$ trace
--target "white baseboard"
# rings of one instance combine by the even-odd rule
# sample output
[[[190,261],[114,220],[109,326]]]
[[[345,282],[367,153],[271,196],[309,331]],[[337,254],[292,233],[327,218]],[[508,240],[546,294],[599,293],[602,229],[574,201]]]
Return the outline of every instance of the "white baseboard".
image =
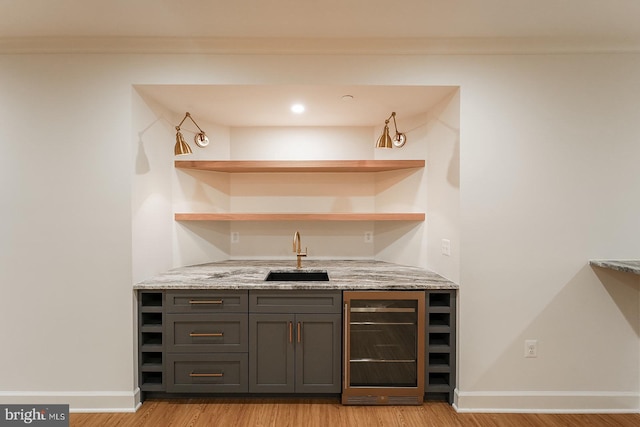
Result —
[[[640,393],[634,392],[504,392],[497,391],[485,392],[464,392],[456,389],[454,399],[454,407],[458,412],[479,413],[483,412],[488,413],[640,413]],[[140,406],[140,389],[129,392],[58,392],[0,391],[0,404],[70,404],[70,412],[84,413],[99,412],[135,412]]]
[[[140,404],[140,397],[139,388],[137,390],[128,392],[108,391],[0,391],[0,404],[68,404],[71,412],[135,412]]]
[[[598,392],[568,391],[564,392],[544,391],[539,392],[529,391],[518,392],[500,391],[467,392],[456,390],[454,397],[454,407],[458,412],[515,413],[640,413],[640,392]]]

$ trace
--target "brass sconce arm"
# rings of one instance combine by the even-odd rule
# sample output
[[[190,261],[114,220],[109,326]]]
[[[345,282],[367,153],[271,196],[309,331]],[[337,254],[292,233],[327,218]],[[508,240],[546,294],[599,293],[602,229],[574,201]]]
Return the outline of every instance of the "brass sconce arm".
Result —
[[[390,116],[385,120],[385,124],[382,135],[378,139],[376,144],[376,148],[390,148],[395,147],[400,148],[405,144],[407,139],[405,134],[398,132],[396,120],[396,112],[392,112]],[[393,138],[390,137],[388,124],[391,119],[393,119],[395,131],[395,134]]]
[[[196,144],[197,145],[202,148],[207,146],[209,144],[209,140],[206,134],[199,126],[192,117],[189,112],[186,112],[185,116],[179,124],[175,128],[177,132],[176,135],[176,144],[174,150],[175,155],[191,154],[192,150],[184,139],[183,135],[180,131],[182,125],[188,117],[198,129],[199,133],[196,134],[194,139]]]
[[[186,112],[184,117],[180,123],[176,126],[176,130],[178,130],[179,131],[181,126],[188,117],[198,129],[200,132],[204,134],[206,132],[202,131],[202,130],[194,120],[190,114],[189,112]]]

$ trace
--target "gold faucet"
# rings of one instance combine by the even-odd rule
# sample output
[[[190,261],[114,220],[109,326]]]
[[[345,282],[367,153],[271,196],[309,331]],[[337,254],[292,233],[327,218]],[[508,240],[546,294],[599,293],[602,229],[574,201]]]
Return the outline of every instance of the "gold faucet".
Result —
[[[293,252],[296,253],[297,259],[297,263],[296,268],[299,269],[302,267],[301,262],[301,258],[307,256],[307,249],[305,246],[305,250],[304,254],[301,250],[301,239],[299,231],[296,231],[293,238]]]

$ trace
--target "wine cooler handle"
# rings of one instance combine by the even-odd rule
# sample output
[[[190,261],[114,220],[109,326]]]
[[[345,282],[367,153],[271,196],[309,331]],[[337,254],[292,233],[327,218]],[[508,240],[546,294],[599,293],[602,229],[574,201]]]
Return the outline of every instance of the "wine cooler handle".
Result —
[[[349,327],[348,318],[348,302],[345,302],[344,307],[344,328],[343,332],[344,338],[344,357],[343,355],[344,363],[344,391],[348,388],[349,383],[349,379],[348,362],[349,364],[348,355],[349,355],[348,348],[348,325]]]

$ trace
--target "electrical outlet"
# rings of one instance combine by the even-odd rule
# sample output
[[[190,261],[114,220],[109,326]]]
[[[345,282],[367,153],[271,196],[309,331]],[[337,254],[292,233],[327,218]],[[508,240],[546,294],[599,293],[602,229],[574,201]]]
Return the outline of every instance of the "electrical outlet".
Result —
[[[239,243],[240,238],[239,233],[240,232],[231,232],[231,243]]]
[[[537,340],[525,340],[525,355],[523,355],[527,358],[536,358],[538,353]]]
[[[373,241],[373,232],[369,231],[368,231],[364,233],[364,242],[367,243],[372,243]]]
[[[441,250],[442,254],[446,256],[450,256],[451,254],[451,243],[449,239],[442,239],[441,244]]]

